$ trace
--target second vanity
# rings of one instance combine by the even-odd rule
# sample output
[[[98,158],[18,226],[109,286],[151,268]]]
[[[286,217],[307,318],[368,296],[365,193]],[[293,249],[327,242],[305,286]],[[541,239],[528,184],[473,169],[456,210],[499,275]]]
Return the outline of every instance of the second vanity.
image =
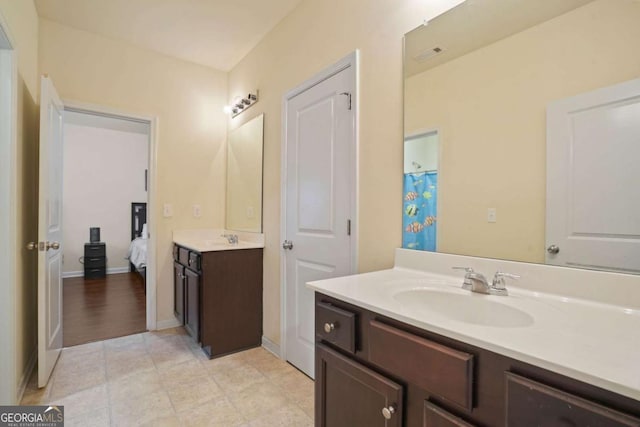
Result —
[[[187,331],[201,346],[204,352],[211,358],[259,346],[262,338],[262,274],[264,238],[260,233],[240,233],[221,230],[185,230],[174,232],[174,314]]]
[[[640,313],[638,277],[592,272],[440,254],[397,250],[395,269],[308,283],[316,293],[316,426],[549,426],[640,426]],[[450,270],[454,266],[472,267],[487,274],[495,273],[497,263],[500,270],[522,275],[520,286],[508,286],[509,296],[480,295],[461,289],[463,278]]]

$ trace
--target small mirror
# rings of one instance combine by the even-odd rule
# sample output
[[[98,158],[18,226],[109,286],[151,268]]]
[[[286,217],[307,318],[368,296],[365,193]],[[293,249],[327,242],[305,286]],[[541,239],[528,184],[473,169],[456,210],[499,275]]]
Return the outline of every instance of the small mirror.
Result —
[[[262,232],[262,188],[263,166],[263,131],[264,113],[229,133],[228,144],[226,215],[226,228],[230,230],[253,232]]]

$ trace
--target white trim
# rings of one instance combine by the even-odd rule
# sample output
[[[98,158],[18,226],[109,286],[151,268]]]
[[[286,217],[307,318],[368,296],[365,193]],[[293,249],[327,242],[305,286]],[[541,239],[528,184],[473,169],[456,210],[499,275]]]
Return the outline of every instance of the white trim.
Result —
[[[21,401],[30,379],[33,373],[37,363],[37,354],[38,356],[37,347],[37,343],[34,343],[34,349],[30,357],[24,372],[23,373],[19,382],[17,392],[17,400],[18,404]]]
[[[3,361],[0,365],[0,375],[3,379],[0,383],[0,405],[16,404],[20,395],[18,390],[16,318],[17,258],[16,254],[23,246],[17,242],[16,191],[18,178],[16,174],[17,152],[17,96],[18,86],[17,51],[13,48],[15,44],[5,17],[0,12],[0,31],[3,35],[3,44],[8,44],[7,49],[2,49],[2,55],[6,57],[1,60],[9,73],[8,80],[2,81],[4,72],[0,71],[0,93],[9,94],[10,98],[6,104],[0,99],[0,115],[6,115],[8,125],[5,129],[4,133],[0,133],[0,157],[5,162],[0,169],[0,220],[0,270],[7,285],[0,285],[0,348],[3,353]],[[8,106],[8,111],[3,111],[3,105]]]
[[[106,273],[107,275],[116,274],[127,273],[129,272],[129,268],[128,266],[126,267],[120,267],[108,268],[106,269]],[[62,274],[62,278],[71,278],[80,277],[84,276],[84,272],[85,271],[81,270],[79,271],[75,271],[63,272]]]
[[[177,319],[176,318],[172,318],[172,319],[161,320],[156,322],[156,329],[153,330],[161,330],[168,329],[176,327],[181,326],[181,322]],[[153,329],[148,329],[151,330]]]
[[[359,94],[360,90],[359,63],[359,49],[352,52],[334,64],[326,68],[284,94],[282,101],[281,128],[281,187],[280,236],[281,240],[286,239],[286,189],[287,177],[286,173],[287,145],[286,135],[287,131],[287,113],[288,101],[297,95],[342,71],[350,67],[354,69],[353,78],[352,108],[354,119],[354,135],[351,153],[353,164],[351,177],[352,181],[352,200],[350,208],[352,221],[351,228],[352,235],[351,256],[351,274],[356,273],[358,268],[359,220]],[[286,291],[285,287],[286,269],[285,256],[280,255],[280,298],[281,302],[280,325],[280,357],[286,361]]]
[[[262,336],[262,347],[277,357],[281,359],[283,358],[281,355],[281,349],[279,345],[275,343],[265,336]]]
[[[134,114],[124,111],[112,108],[70,100],[63,100],[66,109],[133,120],[149,123],[149,166],[147,212],[147,221],[149,233],[149,240],[147,257],[146,298],[146,325],[148,330],[157,330],[157,261],[156,238],[157,234],[156,219],[157,179],[157,159],[159,118],[155,116]]]

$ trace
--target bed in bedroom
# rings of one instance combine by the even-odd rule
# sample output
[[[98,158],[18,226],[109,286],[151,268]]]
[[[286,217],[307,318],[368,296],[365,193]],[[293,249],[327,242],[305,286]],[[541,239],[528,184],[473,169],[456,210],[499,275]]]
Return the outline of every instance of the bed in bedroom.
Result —
[[[130,262],[130,271],[139,273],[142,276],[146,292],[146,276],[148,236],[146,221],[147,221],[147,203],[131,203],[131,242],[127,257]]]

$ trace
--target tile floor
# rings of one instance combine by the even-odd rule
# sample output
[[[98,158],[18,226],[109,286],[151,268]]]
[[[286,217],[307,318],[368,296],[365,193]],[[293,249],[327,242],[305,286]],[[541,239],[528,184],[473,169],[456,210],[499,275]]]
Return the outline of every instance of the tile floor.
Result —
[[[47,387],[37,390],[35,374],[31,379],[21,404],[53,404],[64,405],[66,426],[228,426],[313,426],[313,381],[287,363],[277,358],[261,347],[216,359],[209,360],[181,327],[162,331],[144,333],[66,348],[63,350]]]

